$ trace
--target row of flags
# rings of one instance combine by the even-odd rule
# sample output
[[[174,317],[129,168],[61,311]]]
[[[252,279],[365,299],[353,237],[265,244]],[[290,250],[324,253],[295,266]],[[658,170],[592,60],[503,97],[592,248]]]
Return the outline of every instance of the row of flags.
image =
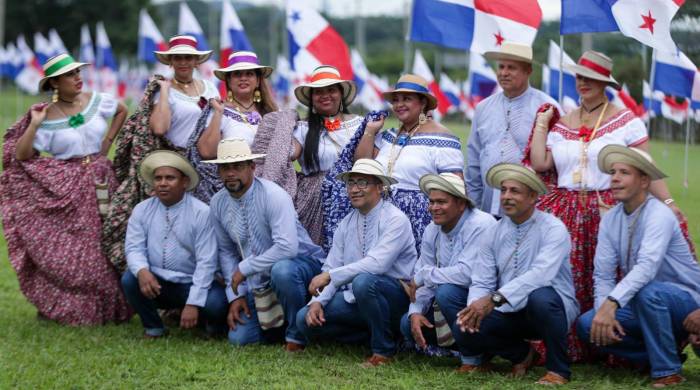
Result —
[[[495,72],[481,54],[487,51],[497,50],[504,40],[532,45],[543,16],[537,0],[415,0],[412,7],[410,40],[470,51],[469,76],[465,81],[454,81],[442,72],[437,80],[420,51],[416,51],[412,71],[428,80],[432,92],[438,99],[437,117],[456,112],[464,112],[469,117],[478,102],[498,91]],[[619,31],[655,48],[653,81],[644,104],[636,104],[624,87],[622,91],[609,90],[609,97],[639,115],[662,115],[663,102],[677,111],[683,107],[700,111],[700,76],[697,68],[675,45],[670,38],[670,21],[685,0],[562,0],[561,34],[586,32]],[[284,106],[293,106],[293,88],[306,81],[314,68],[321,64],[331,64],[339,69],[342,77],[354,80],[358,87],[357,102],[369,109],[385,108],[381,93],[389,89],[388,81],[371,73],[358,52],[350,49],[335,29],[315,10],[302,0],[287,0],[286,5],[286,20],[289,43],[289,58],[279,56],[272,82],[275,93]],[[117,63],[103,23],[97,22],[95,45],[92,40],[89,27],[85,24],[81,29],[80,60],[94,64],[83,72],[87,88],[137,98],[151,72],[169,74],[171,70],[156,61],[153,51],[167,49],[166,41],[151,17],[143,9],[139,16],[137,57],[140,63],[135,67],[124,61]],[[53,55],[67,51],[56,30],[50,29],[47,38],[40,33],[34,35],[34,52],[27,44],[23,35],[0,50],[0,70],[3,76],[13,79],[20,88],[30,93],[36,93],[36,84],[43,74],[40,64]],[[254,50],[240,20],[229,0],[222,3],[219,52],[199,67],[200,77],[218,83],[213,74],[215,68],[226,65],[229,54],[235,51]],[[543,66],[543,90],[558,100],[560,75],[562,79],[562,105],[567,111],[578,105],[574,74],[561,67],[575,62],[557,44],[550,42],[547,61]],[[197,37],[199,50],[210,50],[204,31],[189,7],[183,1],[179,10],[178,33]],[[686,99],[688,104],[671,105],[679,99]],[[641,21],[632,22],[638,13]],[[639,23],[634,32],[629,26]],[[654,100],[660,94],[665,97]]]

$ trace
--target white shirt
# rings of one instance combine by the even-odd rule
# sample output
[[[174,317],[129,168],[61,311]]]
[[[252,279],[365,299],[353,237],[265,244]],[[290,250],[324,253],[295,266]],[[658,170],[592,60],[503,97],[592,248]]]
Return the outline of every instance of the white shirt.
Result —
[[[202,110],[199,105],[200,97],[204,96],[207,101],[211,98],[219,97],[219,93],[215,86],[210,82],[205,80],[201,80],[204,85],[204,90],[201,95],[196,97],[187,95],[174,88],[169,88],[168,98],[168,102],[171,113],[171,120],[170,127],[165,135],[176,147],[185,148],[188,140],[195,128],[197,121],[201,114]],[[160,90],[154,95],[154,104],[158,103],[160,96]]]
[[[453,135],[444,133],[415,133],[404,147],[394,143],[396,132],[395,128],[379,132],[375,140],[375,146],[379,151],[375,159],[381,163],[385,170],[386,174],[391,176],[398,181],[394,188],[414,190],[419,190],[418,182],[422,175],[448,172],[463,173],[464,159],[459,138]],[[389,172],[389,161],[393,161],[393,170]]]
[[[99,152],[108,127],[108,120],[114,116],[119,102],[110,94],[101,93],[93,93],[85,108],[81,113],[85,122],[76,128],[69,126],[69,117],[51,120],[44,120],[37,130],[33,144],[33,148],[41,152],[46,152],[52,155],[57,159],[64,160],[92,155]]]
[[[337,131],[329,132],[324,129],[321,132],[318,147],[319,171],[325,172],[332,168],[339,155],[362,123],[363,118],[357,116],[342,122],[341,126]],[[293,132],[293,136],[302,147],[303,150],[309,129],[307,121],[298,121],[296,126]],[[303,174],[307,175],[314,173],[305,167],[304,160],[303,151],[298,159]]]
[[[592,190],[605,190],[610,188],[610,175],[599,170],[597,162],[599,153],[602,148],[611,144],[627,146],[636,146],[648,140],[647,130],[643,122],[630,111],[626,109],[601,124],[595,135],[594,139],[589,143],[587,153],[587,163],[584,180],[585,189]],[[551,150],[557,173],[559,187],[574,190],[582,189],[581,182],[574,182],[574,174],[581,171],[580,162],[582,144],[579,135],[579,129],[570,129],[559,121],[549,133],[547,139],[547,149]]]
[[[245,140],[249,146],[252,146],[256,132],[259,124],[259,120],[252,120],[250,123],[245,120],[247,114],[230,107],[225,107],[222,115],[220,128],[221,134],[221,139],[241,138]],[[215,110],[211,110],[207,119],[206,126],[210,125]]]

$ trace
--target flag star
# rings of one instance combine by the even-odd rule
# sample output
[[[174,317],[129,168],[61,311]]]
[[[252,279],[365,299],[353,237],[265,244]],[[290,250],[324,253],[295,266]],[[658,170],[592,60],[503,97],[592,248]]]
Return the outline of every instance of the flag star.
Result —
[[[496,40],[496,46],[501,46],[505,38],[502,35],[500,31],[499,30],[497,34],[494,34],[494,36]]]
[[[300,14],[298,11],[294,11],[293,13],[292,11],[291,18],[293,22],[295,22],[299,21],[301,19]]]
[[[650,10],[648,10],[648,15],[646,15],[646,16],[642,14],[641,16],[644,22],[643,24],[638,27],[644,29],[649,29],[652,35],[654,32],[654,24],[657,20],[653,18]]]

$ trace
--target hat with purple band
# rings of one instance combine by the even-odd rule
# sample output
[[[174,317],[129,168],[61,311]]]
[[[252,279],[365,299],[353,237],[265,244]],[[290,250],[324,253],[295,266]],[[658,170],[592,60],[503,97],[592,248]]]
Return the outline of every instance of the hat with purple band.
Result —
[[[227,76],[227,73],[243,70],[251,70],[260,69],[263,78],[268,78],[273,71],[273,68],[269,66],[260,65],[257,55],[253,52],[249,51],[238,51],[229,55],[227,67],[214,70],[215,76],[221,80],[225,80]]]

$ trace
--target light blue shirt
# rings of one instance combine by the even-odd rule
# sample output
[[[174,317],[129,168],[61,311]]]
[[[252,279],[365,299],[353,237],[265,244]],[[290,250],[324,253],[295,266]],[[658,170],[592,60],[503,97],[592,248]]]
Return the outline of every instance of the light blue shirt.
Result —
[[[600,225],[594,263],[594,275],[595,309],[599,308],[608,296],[617,300],[621,307],[625,307],[641,288],[653,281],[670,283],[689,293],[700,306],[700,267],[690,251],[688,243],[684,237],[677,219],[669,207],[650,195],[644,206],[640,206],[630,216],[626,213],[622,203],[615,206],[603,218]],[[639,213],[632,238],[631,253],[628,260],[629,234],[627,230]],[[621,281],[617,284],[617,272],[618,266],[623,276]]]
[[[536,209],[531,217],[526,221],[517,226],[510,218],[503,218],[485,232],[482,237],[479,259],[472,268],[472,284],[469,291],[468,305],[478,299],[498,291],[509,302],[495,309],[502,312],[517,312],[523,310],[527,304],[530,293],[539,288],[552,287],[560,297],[564,305],[569,327],[579,314],[579,306],[575,294],[569,258],[571,247],[570,236],[564,224],[554,216]]]
[[[462,286],[467,290],[471,283],[471,269],[479,254],[479,242],[481,234],[490,227],[496,224],[496,220],[489,214],[476,209],[471,210],[466,209],[455,227],[448,233],[443,232],[441,227],[432,222],[426,227],[421,244],[421,254],[415,267],[413,279],[419,287],[416,292],[416,301],[410,304],[408,314],[427,313],[435,295],[435,291],[439,285],[448,284]]]
[[[314,244],[298,219],[291,197],[277,184],[262,178],[255,178],[251,186],[241,198],[233,198],[225,187],[215,194],[210,202],[212,223],[218,244],[220,266],[227,285],[226,292],[229,302],[246,295],[249,289],[266,288],[269,284],[271,268],[277,261],[302,257],[322,260],[324,254],[320,247]],[[232,275],[238,269],[247,279],[238,288],[238,294],[234,294],[231,285]]]
[[[136,276],[140,270],[145,268],[162,279],[175,283],[192,283],[186,304],[203,307],[217,267],[217,243],[209,219],[209,207],[186,192],[181,201],[167,208],[158,198],[153,197],[143,201],[134,208],[128,222],[125,244],[126,257],[129,271]]]
[[[486,212],[496,215],[501,215],[499,199],[500,190],[492,188],[485,183],[486,174],[491,167],[502,162],[520,164],[523,158],[523,154],[533,127],[537,110],[542,104],[549,103],[554,105],[562,112],[556,101],[546,94],[530,86],[522,95],[511,99],[507,97],[501,92],[491,96],[481,102],[476,106],[467,148],[467,158],[466,181],[469,196],[479,208]]]
[[[333,236],[333,243],[322,270],[330,273],[331,280],[318,297],[314,297],[311,302],[319,302],[325,306],[339,289],[343,290],[345,301],[352,304],[356,301],[351,288],[351,281],[362,272],[377,275],[385,275],[395,279],[406,280],[410,279],[417,255],[410,222],[407,216],[391,203],[382,200],[365,216],[354,208],[339,224]]]

